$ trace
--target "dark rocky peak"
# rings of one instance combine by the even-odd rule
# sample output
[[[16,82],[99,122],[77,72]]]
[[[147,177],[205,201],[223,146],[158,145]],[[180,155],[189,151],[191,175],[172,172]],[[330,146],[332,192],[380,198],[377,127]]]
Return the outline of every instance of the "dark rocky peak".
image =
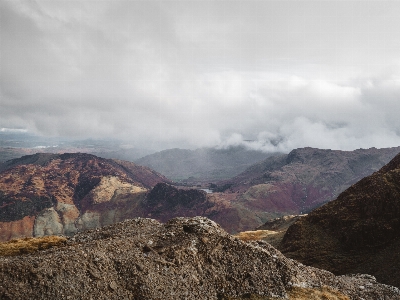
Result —
[[[158,183],[149,193],[146,198],[146,204],[149,206],[157,206],[162,205],[166,208],[179,206],[186,207],[192,207],[197,204],[204,203],[207,199],[207,195],[205,191],[194,189],[178,189],[168,184],[164,183]]]

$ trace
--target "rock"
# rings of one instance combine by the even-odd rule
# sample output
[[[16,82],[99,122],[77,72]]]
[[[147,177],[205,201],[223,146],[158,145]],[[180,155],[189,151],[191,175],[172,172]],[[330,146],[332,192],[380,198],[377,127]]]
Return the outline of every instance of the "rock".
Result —
[[[353,276],[336,276],[329,272],[306,266],[285,257],[277,250],[265,242],[243,242],[231,236],[216,223],[204,217],[176,218],[162,224],[152,219],[137,218],[98,229],[78,233],[69,239],[66,246],[44,250],[31,254],[5,258],[0,258],[0,299],[64,299],[67,295],[72,299],[248,299],[311,299],[306,295],[332,295],[333,299],[400,299],[400,291],[395,288],[377,283],[372,277],[359,275]],[[295,298],[298,294],[304,298]]]

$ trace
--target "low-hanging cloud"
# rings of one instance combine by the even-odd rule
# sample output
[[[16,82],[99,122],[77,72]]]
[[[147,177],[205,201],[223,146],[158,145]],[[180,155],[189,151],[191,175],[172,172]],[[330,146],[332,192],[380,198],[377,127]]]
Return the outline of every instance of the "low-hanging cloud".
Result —
[[[318,6],[305,2],[267,1],[64,1],[4,1],[0,2],[1,67],[0,72],[0,128],[18,128],[44,135],[84,138],[110,138],[128,141],[142,147],[160,148],[246,145],[251,148],[267,151],[289,151],[294,148],[307,146],[340,149],[400,146],[400,122],[396,114],[400,109],[400,63],[398,47],[400,5],[389,0],[376,14],[376,2],[362,6],[358,1],[336,2],[334,6],[328,1]]]

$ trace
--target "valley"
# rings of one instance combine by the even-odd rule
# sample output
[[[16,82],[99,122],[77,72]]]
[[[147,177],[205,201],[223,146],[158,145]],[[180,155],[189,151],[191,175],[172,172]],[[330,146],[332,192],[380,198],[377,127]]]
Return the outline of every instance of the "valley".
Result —
[[[102,268],[108,269],[109,279],[98,279],[98,284],[108,286],[98,297],[129,297],[143,295],[152,299],[157,298],[158,292],[149,286],[146,292],[123,288],[129,284],[111,274],[125,272],[138,284],[149,285],[144,276],[150,272],[156,274],[158,282],[164,282],[164,274],[154,271],[159,260],[176,274],[189,272],[181,263],[192,257],[203,271],[195,273],[195,281],[208,287],[189,292],[217,299],[244,299],[249,295],[264,295],[262,299],[270,299],[271,295],[279,295],[278,299],[305,299],[331,297],[325,299],[355,299],[385,295],[390,299],[400,299],[400,291],[395,288],[388,289],[379,282],[399,287],[397,272],[398,264],[398,200],[397,189],[400,148],[362,149],[351,151],[336,151],[301,147],[286,154],[275,154],[246,168],[243,172],[229,179],[196,181],[191,186],[189,181],[173,181],[148,167],[117,159],[107,159],[85,153],[39,153],[20,157],[0,164],[0,233],[1,249],[11,242],[22,241],[20,250],[12,250],[14,258],[6,260],[0,257],[4,285],[24,270],[15,265],[24,265],[29,257],[40,259],[47,265],[46,270],[53,268],[49,260],[54,260],[53,253],[66,259],[83,260],[92,265],[90,256],[78,257],[74,249],[96,249],[94,253],[104,253],[103,247],[112,243],[121,251],[125,251],[124,241],[132,239],[135,231],[140,235],[135,241],[134,259],[138,260],[140,251],[148,258],[135,270],[115,269],[110,265],[100,267],[97,263],[87,269],[88,274],[98,274]],[[241,275],[225,275],[233,272],[222,261],[217,264],[215,259],[220,260],[228,255],[227,265],[232,265],[236,258],[235,249],[242,253],[250,248],[255,257],[236,266],[243,271],[264,255],[275,262],[279,256],[279,268],[266,277],[272,265],[265,266],[261,280],[256,273],[248,271],[249,284],[239,287],[247,280]],[[25,250],[30,241],[45,236],[63,236],[62,240],[40,241],[46,246],[29,246],[31,250]],[[74,284],[70,277],[51,282],[59,287],[52,294],[69,290],[59,284]],[[222,281],[211,282],[206,279],[209,270],[221,273]],[[100,259],[120,264],[117,252],[110,253]],[[11,294],[9,288],[2,288],[0,295],[11,297],[18,295],[18,289]],[[186,288],[175,288],[171,295],[187,292]],[[89,279],[85,285],[92,294],[96,294]],[[353,277],[340,276],[350,273],[371,274]],[[76,273],[77,278],[86,282],[86,274]],[[309,269],[296,261],[320,269]],[[262,284],[269,286],[268,290],[259,290]],[[223,239],[228,244],[211,242]],[[358,289],[357,285],[368,286],[365,290]],[[300,284],[308,289],[294,288]],[[27,257],[17,253],[31,253]],[[187,283],[192,286],[192,278]]]

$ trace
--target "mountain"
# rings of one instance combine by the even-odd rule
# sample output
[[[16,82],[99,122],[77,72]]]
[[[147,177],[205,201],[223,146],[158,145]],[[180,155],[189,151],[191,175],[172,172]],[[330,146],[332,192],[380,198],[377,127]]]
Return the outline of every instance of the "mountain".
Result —
[[[400,154],[399,154],[379,171],[361,180],[340,194],[337,199],[313,211],[290,226],[285,235],[279,247],[285,254],[308,265],[326,269],[337,274],[356,273],[360,272],[374,275],[381,282],[400,287]]]
[[[89,154],[75,153],[73,154],[38,154],[25,156],[7,162],[0,165],[0,242],[22,236],[36,236],[56,234],[64,234],[69,235],[81,230],[97,227],[114,223],[136,215],[135,208],[155,184],[161,182],[170,182],[167,178],[146,167],[139,166],[132,163],[100,158]]]
[[[301,299],[400,299],[400,291],[396,288],[378,283],[373,277],[368,275],[336,276],[329,272],[305,266],[284,256],[274,248],[265,242],[245,243],[228,234],[216,223],[201,217],[194,218],[175,218],[164,224],[151,219],[138,218],[90,231],[79,233],[67,240],[64,245],[17,256],[0,257],[0,299],[227,299],[263,299],[268,300]]]
[[[378,149],[374,148],[351,151],[327,150],[308,148],[295,149],[286,155],[278,155],[270,157],[252,166],[234,178],[228,180],[217,182],[215,190],[237,194],[236,202],[249,210],[261,215],[265,212],[276,213],[277,216],[306,213],[319,206],[336,198],[341,192],[354,183],[376,171],[391,160],[400,151],[400,147]],[[262,224],[265,220],[254,228]]]
[[[214,184],[219,192],[208,194],[199,190],[190,190],[184,187],[177,188],[169,180],[153,170],[126,161],[105,159],[88,154],[36,154],[9,161],[0,165],[0,242],[19,236],[35,236],[55,234],[72,234],[79,230],[103,226],[134,217],[151,217],[163,222],[178,216],[193,217],[199,215],[207,217],[218,223],[226,230],[231,233],[253,229],[274,218],[290,214],[298,214],[303,211],[307,211],[332,199],[336,193],[361,177],[384,165],[384,161],[388,161],[398,148],[357,150],[351,152],[305,148],[294,150],[287,155],[274,156],[249,168],[243,173],[229,181],[221,181]]]
[[[171,179],[177,181],[181,181],[188,180],[192,182],[198,180],[220,180],[230,178],[239,174],[253,164],[260,161],[273,154],[254,150],[250,150],[241,146],[224,149],[208,148],[203,148],[195,150],[181,149],[171,149],[151,154],[134,161],[138,164],[143,165],[151,168]]]

